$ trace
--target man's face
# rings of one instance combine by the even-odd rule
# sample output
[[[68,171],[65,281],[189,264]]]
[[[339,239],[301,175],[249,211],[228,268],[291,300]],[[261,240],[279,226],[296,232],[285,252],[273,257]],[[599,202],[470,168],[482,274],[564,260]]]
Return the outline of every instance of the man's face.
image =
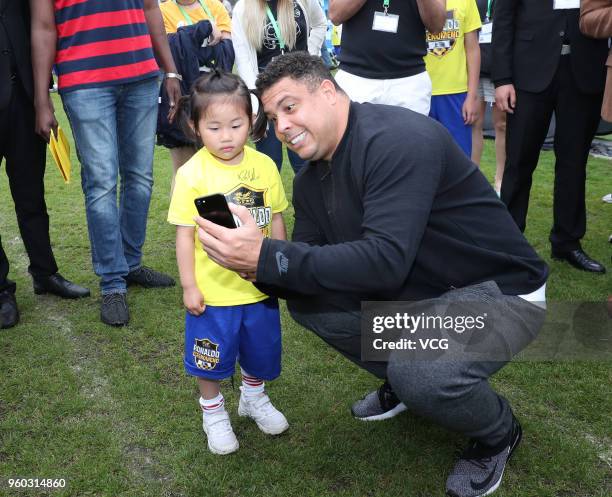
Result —
[[[336,91],[331,81],[325,81],[317,88],[313,90],[303,82],[285,77],[266,90],[261,97],[267,117],[274,122],[276,136],[292,150],[305,160],[311,160],[330,159],[338,143],[336,122],[337,118],[337,109],[334,105],[336,100]]]

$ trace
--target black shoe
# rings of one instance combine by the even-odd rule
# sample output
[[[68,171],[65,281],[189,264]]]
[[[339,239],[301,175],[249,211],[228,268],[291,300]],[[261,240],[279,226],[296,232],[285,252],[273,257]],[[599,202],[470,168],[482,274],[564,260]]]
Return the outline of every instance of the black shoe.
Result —
[[[174,279],[167,275],[142,265],[141,267],[129,272],[125,279],[128,285],[136,284],[145,288],[168,287],[176,286]]]
[[[101,321],[106,324],[113,326],[123,326],[128,324],[129,320],[129,312],[127,304],[126,293],[111,293],[102,296],[101,311]]]
[[[486,447],[474,440],[463,452],[448,478],[446,485],[446,492],[448,497],[481,497],[492,494],[500,485],[506,465],[522,439],[522,429],[517,419],[513,417],[512,429],[507,439],[499,446],[495,448]]]
[[[579,269],[590,272],[601,273],[605,273],[606,271],[605,267],[595,260],[591,258],[581,249],[575,249],[577,250],[565,251],[558,251],[552,250],[551,255],[553,259],[564,260]]]
[[[58,273],[56,273],[50,276],[42,278],[33,278],[34,294],[41,294],[50,293],[62,298],[71,299],[86,297],[90,296],[90,290],[67,280]]]
[[[393,417],[407,409],[405,405],[398,399],[389,383],[385,381],[378,390],[373,391],[367,394],[360,400],[355,402],[351,409],[352,416],[357,419],[365,421],[374,421],[388,419]]]
[[[14,293],[7,290],[0,292],[0,329],[10,328],[16,325],[19,321],[19,313]]]

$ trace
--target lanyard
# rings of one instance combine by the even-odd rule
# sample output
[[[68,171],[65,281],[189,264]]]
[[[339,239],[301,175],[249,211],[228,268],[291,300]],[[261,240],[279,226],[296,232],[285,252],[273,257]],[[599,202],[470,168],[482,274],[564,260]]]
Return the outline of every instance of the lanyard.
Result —
[[[175,0],[174,1],[176,5],[177,5],[183,16],[188,25],[192,25],[193,23],[190,17],[183,7]],[[214,18],[211,13],[210,9],[207,6],[202,0],[198,0],[198,2],[207,15],[210,21],[214,22]]]
[[[274,30],[281,50],[281,54],[284,54],[285,48],[285,43],[281,33],[277,22],[273,15],[271,10],[267,4],[266,6],[267,15],[272,25]]]
[[[486,19],[487,21],[490,20],[491,16],[491,7],[493,0],[488,0],[488,3],[486,15]]]
[[[390,0],[383,0],[383,4],[384,14],[387,15],[389,6],[390,4]]]

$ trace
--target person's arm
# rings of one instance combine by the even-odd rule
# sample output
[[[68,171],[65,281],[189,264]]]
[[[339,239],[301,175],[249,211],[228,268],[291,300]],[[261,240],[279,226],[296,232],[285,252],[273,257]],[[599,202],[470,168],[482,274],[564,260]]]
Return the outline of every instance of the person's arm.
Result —
[[[307,295],[343,292],[365,294],[394,291],[403,285],[411,269],[427,224],[443,168],[453,166],[451,152],[462,154],[448,133],[440,128],[429,126],[427,136],[423,132],[409,144],[396,133],[381,134],[368,145],[366,155],[357,159],[359,152],[355,151],[355,159],[367,165],[363,175],[363,202],[362,239],[320,246],[262,238],[247,208],[231,205],[232,210],[245,224],[239,228],[230,231],[198,217],[198,235],[209,257],[222,266],[240,272],[256,272],[256,282]]]
[[[176,255],[181,285],[183,289],[183,303],[188,312],[196,316],[202,314],[205,309],[205,305],[204,298],[197,285],[195,274],[195,256],[194,227],[186,226],[176,226]]]
[[[56,130],[58,124],[54,115],[54,109],[49,94],[49,79],[55,59],[57,38],[54,11],[54,0],[30,0],[31,23],[32,64],[34,83],[34,103],[36,114],[35,131],[49,143],[50,129]]]
[[[327,21],[325,14],[318,1],[319,0],[308,0],[310,31],[308,35],[308,50],[311,55],[320,55],[321,51],[321,47],[324,41],[327,27]]]
[[[434,34],[440,33],[443,29],[446,21],[446,0],[416,0],[418,9],[423,23],[428,31]]]
[[[516,11],[519,0],[496,0],[493,15],[494,19],[492,37],[492,62],[491,73],[492,79],[496,88],[496,103],[499,109],[505,112],[512,113],[516,103],[516,92],[513,83],[513,60],[514,38]]]
[[[367,0],[329,0],[328,15],[334,25],[340,25],[352,17],[362,8],[366,1]]]
[[[480,109],[480,101],[478,93],[478,89],[480,73],[480,50],[477,31],[472,31],[465,34],[464,38],[465,44],[468,80],[468,90],[466,98],[462,108],[462,112],[465,125],[471,125],[476,121],[479,115]]]
[[[580,8],[580,31],[587,36],[594,38],[607,38],[612,36],[612,6],[608,0],[582,0]]]
[[[281,240],[287,240],[287,232],[282,213],[278,212],[279,213],[273,213],[272,217],[271,226],[271,238]]]
[[[235,5],[232,20],[232,41],[235,53],[235,63],[238,74],[243,80],[249,89],[254,89],[257,75],[257,63],[255,50],[249,43],[246,37],[245,30],[242,23],[242,16],[245,8],[243,0],[239,0]]]
[[[146,21],[156,58],[165,73],[178,73],[170,49],[162,17],[157,0],[144,0],[143,7]],[[171,123],[173,120],[177,103],[181,96],[180,80],[174,78],[165,78],[165,88],[169,98],[170,112],[168,117]]]

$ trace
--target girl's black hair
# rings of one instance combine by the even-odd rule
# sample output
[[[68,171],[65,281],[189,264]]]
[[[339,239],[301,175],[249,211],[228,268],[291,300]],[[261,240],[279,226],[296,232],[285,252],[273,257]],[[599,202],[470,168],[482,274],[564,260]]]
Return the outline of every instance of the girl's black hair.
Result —
[[[243,80],[234,74],[215,69],[200,77],[194,82],[190,94],[180,97],[176,119],[187,135],[194,139],[198,146],[202,146],[201,139],[189,124],[188,120],[196,127],[200,120],[216,97],[223,96],[240,102],[250,120],[253,113],[251,95],[255,97],[259,103],[257,114],[251,126],[251,137],[253,141],[257,141],[265,135],[267,120],[263,111],[263,106],[257,94],[249,90]]]

